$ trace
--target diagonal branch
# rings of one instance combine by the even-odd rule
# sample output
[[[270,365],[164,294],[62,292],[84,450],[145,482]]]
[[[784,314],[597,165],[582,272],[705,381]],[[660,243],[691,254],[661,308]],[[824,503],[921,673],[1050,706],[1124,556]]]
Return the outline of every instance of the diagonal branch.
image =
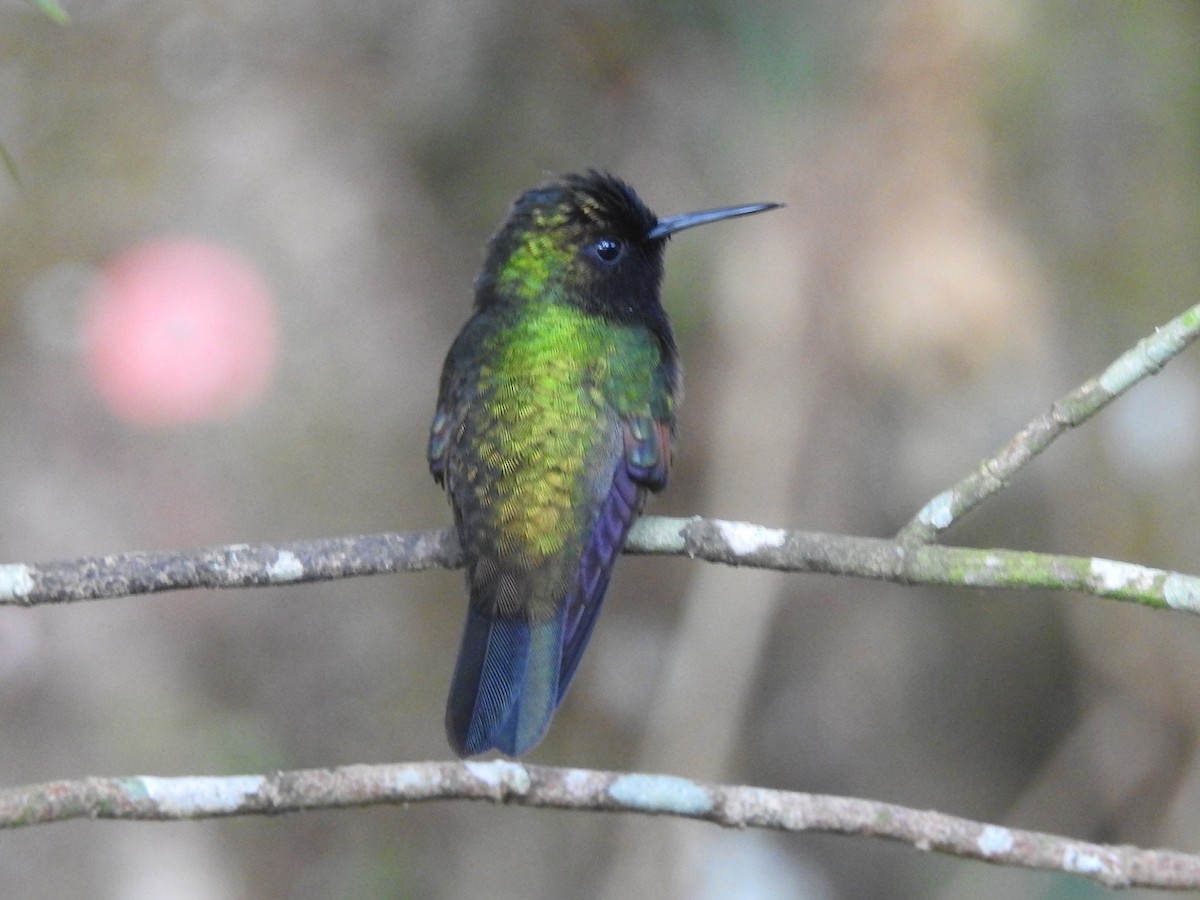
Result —
[[[732,828],[764,828],[782,831],[861,835],[897,841],[913,847],[998,864],[1075,874],[1114,888],[1137,887],[1192,889],[1200,887],[1200,856],[1171,851],[1096,844],[1060,836],[986,824],[959,817],[877,801],[740,786],[704,784],[673,776],[544,767],[499,760],[487,762],[438,762],[350,766],[225,777],[99,777],[53,782],[0,790],[0,827],[12,828],[84,818],[170,821],[447,800],[480,800],[528,807],[666,815],[701,820]]]
[[[1023,467],[1066,431],[1083,423],[1143,379],[1160,371],[1167,362],[1200,337],[1200,305],[1196,305],[1158,329],[1121,356],[1097,376],[1055,401],[1047,411],[1032,421],[992,456],[982,461],[975,471],[929,501],[899,533],[896,538],[906,545],[929,542],[989,497],[1003,489]]]

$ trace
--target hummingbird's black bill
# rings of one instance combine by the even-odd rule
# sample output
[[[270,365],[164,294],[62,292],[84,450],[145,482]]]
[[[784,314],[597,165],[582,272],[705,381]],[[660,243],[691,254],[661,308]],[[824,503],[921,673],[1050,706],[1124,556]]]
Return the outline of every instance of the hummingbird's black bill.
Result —
[[[696,226],[726,219],[749,215],[782,207],[782,203],[758,203],[685,213],[658,220],[657,224],[647,233],[647,238],[654,240],[667,237],[679,231]]]

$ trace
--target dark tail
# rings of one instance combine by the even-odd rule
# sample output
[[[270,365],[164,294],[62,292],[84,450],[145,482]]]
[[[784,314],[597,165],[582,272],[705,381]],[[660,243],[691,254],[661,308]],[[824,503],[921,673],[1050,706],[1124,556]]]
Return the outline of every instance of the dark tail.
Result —
[[[512,617],[483,613],[471,603],[446,710],[446,729],[451,746],[461,756],[475,755],[494,748],[510,756],[521,756],[538,743],[546,732],[559,700],[559,679],[566,613],[565,606],[551,619],[532,623],[523,615]]]

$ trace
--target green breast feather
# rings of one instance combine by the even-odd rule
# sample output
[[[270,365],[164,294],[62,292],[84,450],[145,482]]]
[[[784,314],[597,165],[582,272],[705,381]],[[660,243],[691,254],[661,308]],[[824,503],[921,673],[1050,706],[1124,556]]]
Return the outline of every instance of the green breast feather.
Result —
[[[654,403],[660,351],[655,339],[645,329],[617,326],[558,303],[536,303],[521,309],[509,326],[486,335],[480,343],[473,398],[465,415],[461,442],[471,449],[469,462],[452,481],[465,481],[452,487],[465,513],[484,528],[503,564],[533,568],[581,537],[581,526],[610,487],[613,467],[621,456],[621,416],[669,413],[661,384]]]

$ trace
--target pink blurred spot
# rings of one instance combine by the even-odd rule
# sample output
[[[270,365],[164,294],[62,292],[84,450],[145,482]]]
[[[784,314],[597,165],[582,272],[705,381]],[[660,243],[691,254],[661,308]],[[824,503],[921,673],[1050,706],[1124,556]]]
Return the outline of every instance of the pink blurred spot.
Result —
[[[116,416],[134,424],[156,427],[213,420],[244,410],[260,398],[270,384],[277,355],[278,325],[274,300],[253,266],[228,248],[198,240],[176,239],[141,243],[110,260],[87,300],[84,325],[86,364],[92,385]]]

